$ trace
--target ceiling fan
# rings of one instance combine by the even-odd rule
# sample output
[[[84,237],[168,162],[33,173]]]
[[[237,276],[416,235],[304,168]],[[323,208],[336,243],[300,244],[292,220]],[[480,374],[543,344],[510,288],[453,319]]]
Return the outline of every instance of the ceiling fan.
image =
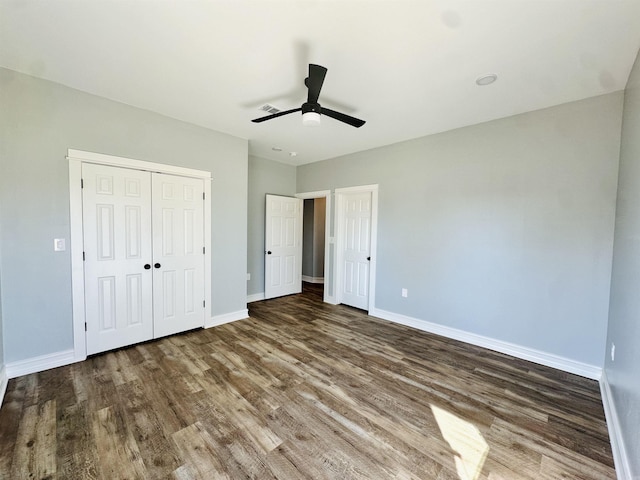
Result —
[[[305,80],[305,84],[308,89],[308,95],[307,100],[301,107],[289,110],[283,111],[270,115],[252,120],[255,123],[259,123],[296,112],[302,112],[303,125],[308,126],[316,126],[320,124],[321,115],[325,115],[358,128],[365,124],[365,121],[356,118],[321,106],[318,102],[319,95],[327,72],[326,68],[319,65],[309,64],[309,75]]]

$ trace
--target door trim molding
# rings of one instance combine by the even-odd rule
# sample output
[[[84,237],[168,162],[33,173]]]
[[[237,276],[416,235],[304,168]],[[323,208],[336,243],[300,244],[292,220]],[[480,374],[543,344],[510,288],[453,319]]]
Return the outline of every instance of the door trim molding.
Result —
[[[308,199],[325,198],[325,226],[324,271],[325,278],[328,278],[330,267],[330,257],[331,249],[334,245],[330,236],[331,218],[331,190],[321,190],[323,191],[305,192],[295,194],[295,197],[305,200]],[[335,299],[335,294],[329,291],[328,285],[326,282],[323,291],[323,301],[326,303],[336,304]],[[333,285],[335,289],[335,281]]]
[[[68,149],[67,159],[69,163],[70,234],[70,243],[72,298],[73,352],[74,361],[81,361],[87,358],[85,323],[85,306],[83,249],[82,192],[81,183],[83,163],[90,163],[183,176],[187,177],[203,179],[205,198],[209,200],[204,202],[204,243],[205,247],[204,262],[204,289],[206,297],[205,308],[205,325],[210,320],[212,310],[211,269],[211,172],[164,164],[71,149]]]
[[[370,192],[372,196],[370,249],[371,257],[369,272],[369,295],[367,312],[371,312],[375,310],[375,301],[377,253],[377,234],[378,212],[378,184],[373,184],[369,185],[365,185],[341,188],[335,188],[336,203],[335,212],[335,232],[336,253],[334,257],[334,268],[335,304],[341,303],[342,298],[341,294],[342,288],[342,261],[343,257],[342,248],[344,229],[342,224],[343,217],[342,208],[345,195],[355,193]]]
[[[169,174],[197,178],[212,179],[211,172],[166,164],[152,162],[109,155],[72,149],[68,149],[67,159],[79,160],[86,163],[90,163],[120,167],[139,170]]]

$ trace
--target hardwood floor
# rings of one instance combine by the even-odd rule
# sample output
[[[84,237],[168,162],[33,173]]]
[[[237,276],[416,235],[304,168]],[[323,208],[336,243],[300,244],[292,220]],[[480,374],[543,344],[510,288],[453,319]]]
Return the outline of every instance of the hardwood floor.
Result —
[[[318,286],[306,285],[304,294],[250,304],[250,319],[206,330],[199,330],[92,357],[84,362],[11,380],[0,413],[0,479],[242,479],[493,479],[615,479],[612,456],[597,382],[370,317],[353,308],[323,304]]]

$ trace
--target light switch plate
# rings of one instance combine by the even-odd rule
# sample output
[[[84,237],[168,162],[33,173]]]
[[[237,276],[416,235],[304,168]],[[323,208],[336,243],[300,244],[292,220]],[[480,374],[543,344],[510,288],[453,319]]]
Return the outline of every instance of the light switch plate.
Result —
[[[60,238],[62,239],[54,239],[54,251],[65,251],[66,249],[66,243],[64,238]]]

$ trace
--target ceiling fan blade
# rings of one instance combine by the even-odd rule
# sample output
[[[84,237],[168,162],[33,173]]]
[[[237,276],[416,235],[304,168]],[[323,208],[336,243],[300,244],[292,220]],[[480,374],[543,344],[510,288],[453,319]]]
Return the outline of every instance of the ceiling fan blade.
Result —
[[[308,96],[307,103],[318,103],[318,100],[323,83],[327,72],[327,68],[317,65],[313,64],[309,64],[309,76],[305,80],[305,84],[308,88]]]
[[[327,108],[321,107],[321,114],[325,115],[358,128],[365,124],[365,121]]]
[[[274,114],[263,117],[257,118],[258,119],[253,119],[252,122],[256,123],[260,123],[269,120],[282,116],[292,113],[301,111],[303,109],[301,108],[290,109],[292,110],[282,111]]]

